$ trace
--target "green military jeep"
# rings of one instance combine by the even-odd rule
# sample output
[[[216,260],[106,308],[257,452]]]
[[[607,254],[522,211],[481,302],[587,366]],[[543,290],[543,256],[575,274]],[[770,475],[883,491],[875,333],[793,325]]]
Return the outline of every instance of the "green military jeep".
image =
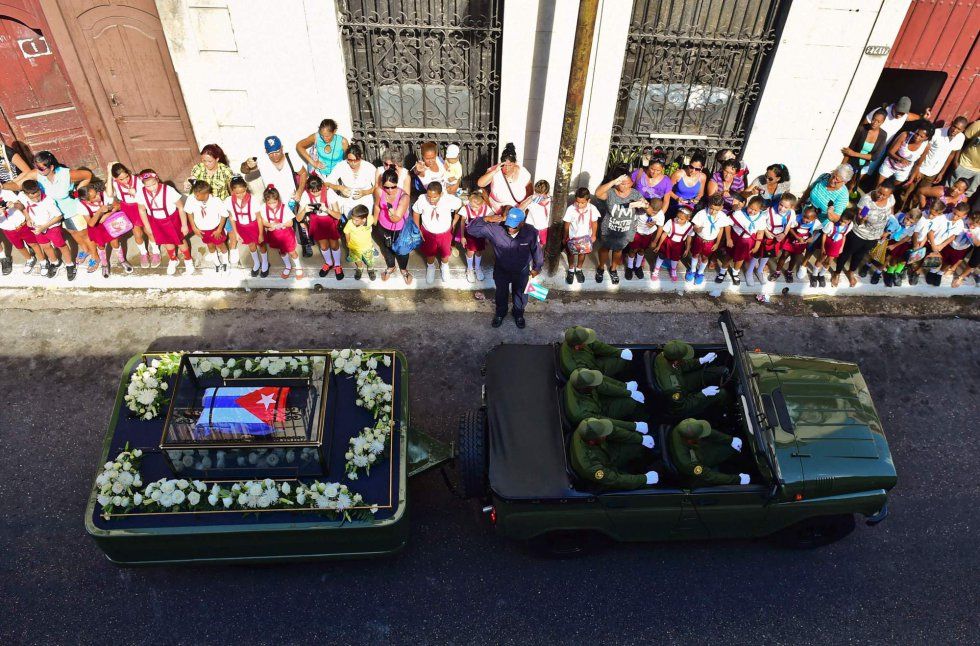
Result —
[[[666,447],[672,422],[657,412],[666,410],[651,367],[661,345],[625,345],[633,351],[632,374],[621,378],[640,382],[650,414],[650,432],[656,440],[654,468],[661,474],[659,484],[630,491],[602,491],[578,478],[568,462],[571,427],[563,413],[564,378],[558,366],[558,345],[499,345],[486,357],[483,408],[460,419],[456,466],[463,495],[480,500],[495,529],[504,536],[525,541],[551,554],[575,554],[602,540],[634,541],[775,536],[781,544],[811,548],[838,540],[855,529],[855,514],[862,514],[872,526],[887,516],[887,492],[896,484],[896,472],[882,426],[863,377],[855,364],[831,360],[746,351],[731,315],[726,310],[718,318],[724,343],[694,345],[697,355],[715,351],[727,369],[719,385],[729,390],[734,402],[720,430],[742,439],[745,447],[734,462],[722,469],[751,474],[751,484],[690,488],[676,473]]]

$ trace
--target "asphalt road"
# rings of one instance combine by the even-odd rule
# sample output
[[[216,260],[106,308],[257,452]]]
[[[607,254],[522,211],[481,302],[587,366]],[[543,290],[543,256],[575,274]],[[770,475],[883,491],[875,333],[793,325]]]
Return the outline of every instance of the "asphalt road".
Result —
[[[528,315],[530,327],[521,334],[509,320],[500,331],[490,330],[488,303],[433,313],[415,303],[340,303],[277,295],[280,310],[255,295],[217,298],[202,306],[156,298],[148,308],[101,309],[65,302],[0,299],[5,344],[0,357],[0,475],[0,596],[0,643],[273,643],[796,643],[976,643],[980,630],[976,603],[980,569],[976,427],[980,362],[977,319],[898,316],[813,316],[811,310],[737,307],[750,347],[852,360],[860,363],[885,426],[899,474],[888,520],[873,529],[862,525],[843,542],[815,551],[785,551],[761,541],[620,545],[581,560],[541,561],[482,527],[472,506],[451,496],[435,473],[410,483],[412,539],[404,553],[386,560],[248,567],[122,569],[109,564],[85,533],[82,518],[120,370],[126,358],[164,335],[198,336],[202,348],[389,346],[405,350],[411,365],[412,414],[432,434],[448,440],[457,415],[479,404],[479,363],[487,349],[501,341],[551,342],[565,325],[576,322],[592,326],[608,341],[664,340],[681,334],[694,341],[718,338],[710,303],[686,301],[683,313],[632,309],[629,302],[549,304]]]

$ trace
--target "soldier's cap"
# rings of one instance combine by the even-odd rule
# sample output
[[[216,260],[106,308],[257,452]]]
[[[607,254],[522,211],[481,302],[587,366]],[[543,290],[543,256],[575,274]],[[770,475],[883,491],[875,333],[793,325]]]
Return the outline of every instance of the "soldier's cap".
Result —
[[[601,372],[597,370],[592,370],[583,368],[579,368],[572,372],[570,378],[570,382],[575,388],[586,387],[597,387],[603,382],[603,376]]]
[[[611,434],[613,430],[613,425],[611,421],[606,419],[588,418],[581,421],[576,430],[584,440],[597,440],[605,437]]]
[[[580,326],[575,326],[565,329],[564,339],[566,343],[573,346],[585,344],[590,344],[596,340],[596,332],[592,329]]]
[[[667,342],[663,348],[663,356],[669,361],[677,361],[683,359],[689,359],[694,357],[694,348],[689,344],[681,340],[676,339]]]
[[[711,433],[711,427],[708,421],[688,418],[681,421],[675,428],[682,438],[690,440],[698,439],[708,437]]]

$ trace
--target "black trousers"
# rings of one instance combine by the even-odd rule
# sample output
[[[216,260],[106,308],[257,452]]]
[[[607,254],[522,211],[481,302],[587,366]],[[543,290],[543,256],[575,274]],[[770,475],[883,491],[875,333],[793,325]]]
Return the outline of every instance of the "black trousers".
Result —
[[[377,225],[373,230],[373,236],[379,247],[386,264],[386,267],[390,269],[395,267],[396,261],[400,270],[406,270],[408,262],[408,255],[397,255],[392,250],[392,246],[399,232],[389,230]]]
[[[841,253],[838,257],[834,271],[837,274],[846,269],[852,272],[858,270],[865,260],[868,254],[878,243],[878,239],[870,240],[866,240],[857,236],[852,233],[847,238]]]
[[[528,268],[516,272],[504,270],[495,265],[493,273],[495,285],[495,315],[501,317],[506,316],[510,298],[513,302],[512,312],[515,317],[523,316],[528,297],[524,292],[528,283],[530,273]]]

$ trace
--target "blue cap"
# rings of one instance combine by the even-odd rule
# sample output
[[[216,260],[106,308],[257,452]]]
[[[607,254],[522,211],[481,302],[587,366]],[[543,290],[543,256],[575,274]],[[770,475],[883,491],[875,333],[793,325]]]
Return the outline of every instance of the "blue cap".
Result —
[[[525,221],[527,215],[520,209],[515,207],[511,207],[508,212],[504,222],[505,226],[512,227],[512,228],[516,227]]]
[[[271,135],[266,137],[264,141],[264,145],[266,153],[274,152],[282,149],[282,142],[276,135]]]

